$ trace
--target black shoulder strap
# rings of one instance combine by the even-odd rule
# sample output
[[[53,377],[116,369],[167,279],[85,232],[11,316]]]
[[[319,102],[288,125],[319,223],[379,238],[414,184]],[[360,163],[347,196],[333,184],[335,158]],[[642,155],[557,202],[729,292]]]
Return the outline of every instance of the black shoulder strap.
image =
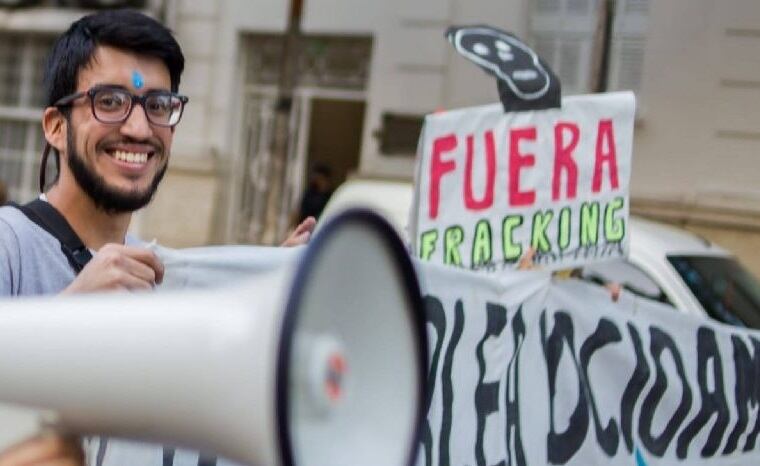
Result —
[[[78,274],[93,256],[88,250],[63,216],[49,203],[40,199],[37,199],[24,205],[14,205],[20,210],[32,221],[59,240],[62,251],[67,258],[74,271]]]

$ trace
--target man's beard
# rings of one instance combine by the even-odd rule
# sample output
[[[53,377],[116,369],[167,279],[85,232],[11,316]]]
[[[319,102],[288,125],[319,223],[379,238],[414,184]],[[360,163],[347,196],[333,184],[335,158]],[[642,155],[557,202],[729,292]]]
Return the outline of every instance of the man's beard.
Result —
[[[140,209],[147,205],[152,199],[167,169],[167,164],[160,168],[154,177],[149,187],[145,191],[134,190],[126,192],[112,187],[107,184],[104,178],[89,167],[84,159],[78,154],[70,124],[67,133],[67,143],[69,150],[67,164],[77,183],[92,200],[98,209],[110,214],[130,213]],[[154,157],[159,155],[155,153]]]

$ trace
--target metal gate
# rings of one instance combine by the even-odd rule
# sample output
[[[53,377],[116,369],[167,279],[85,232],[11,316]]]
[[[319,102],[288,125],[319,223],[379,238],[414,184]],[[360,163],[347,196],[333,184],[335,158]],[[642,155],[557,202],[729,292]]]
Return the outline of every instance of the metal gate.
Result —
[[[297,96],[293,100],[293,106],[288,127],[288,150],[282,175],[283,192],[278,202],[279,208],[275,218],[267,218],[267,201],[273,182],[274,164],[279,163],[272,152],[272,140],[274,136],[275,121],[275,107],[277,103],[277,92],[273,89],[259,89],[245,93],[243,105],[243,148],[242,181],[237,204],[240,208],[238,212],[238,227],[235,235],[238,242],[261,244],[274,244],[284,238],[288,230],[292,211],[300,190],[300,184],[292,181],[301,178],[302,165],[299,160],[298,146],[302,98]]]

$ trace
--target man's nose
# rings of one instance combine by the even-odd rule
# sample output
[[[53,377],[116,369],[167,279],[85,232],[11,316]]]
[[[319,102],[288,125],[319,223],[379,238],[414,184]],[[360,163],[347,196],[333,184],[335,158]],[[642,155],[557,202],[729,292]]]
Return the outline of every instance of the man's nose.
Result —
[[[153,130],[147,118],[146,112],[142,105],[135,103],[130,114],[121,126],[121,133],[138,140],[145,139],[153,135]]]

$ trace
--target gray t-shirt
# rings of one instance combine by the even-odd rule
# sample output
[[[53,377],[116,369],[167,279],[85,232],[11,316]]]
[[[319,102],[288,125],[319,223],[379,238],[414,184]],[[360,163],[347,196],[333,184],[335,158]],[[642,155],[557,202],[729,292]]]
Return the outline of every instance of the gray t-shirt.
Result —
[[[75,274],[61,248],[59,241],[29,219],[17,208],[0,206],[0,297],[57,294],[75,279]],[[96,437],[87,439],[84,443],[88,466],[209,466],[215,464],[219,466],[232,464],[220,459],[215,463],[213,458],[201,458],[197,452],[179,449],[175,450],[156,445]],[[144,244],[135,238],[128,236],[125,243],[132,245]]]
[[[61,250],[60,242],[25,216],[20,210],[12,207],[0,207],[0,296],[21,296],[55,294],[60,292],[75,278],[75,274]]]

